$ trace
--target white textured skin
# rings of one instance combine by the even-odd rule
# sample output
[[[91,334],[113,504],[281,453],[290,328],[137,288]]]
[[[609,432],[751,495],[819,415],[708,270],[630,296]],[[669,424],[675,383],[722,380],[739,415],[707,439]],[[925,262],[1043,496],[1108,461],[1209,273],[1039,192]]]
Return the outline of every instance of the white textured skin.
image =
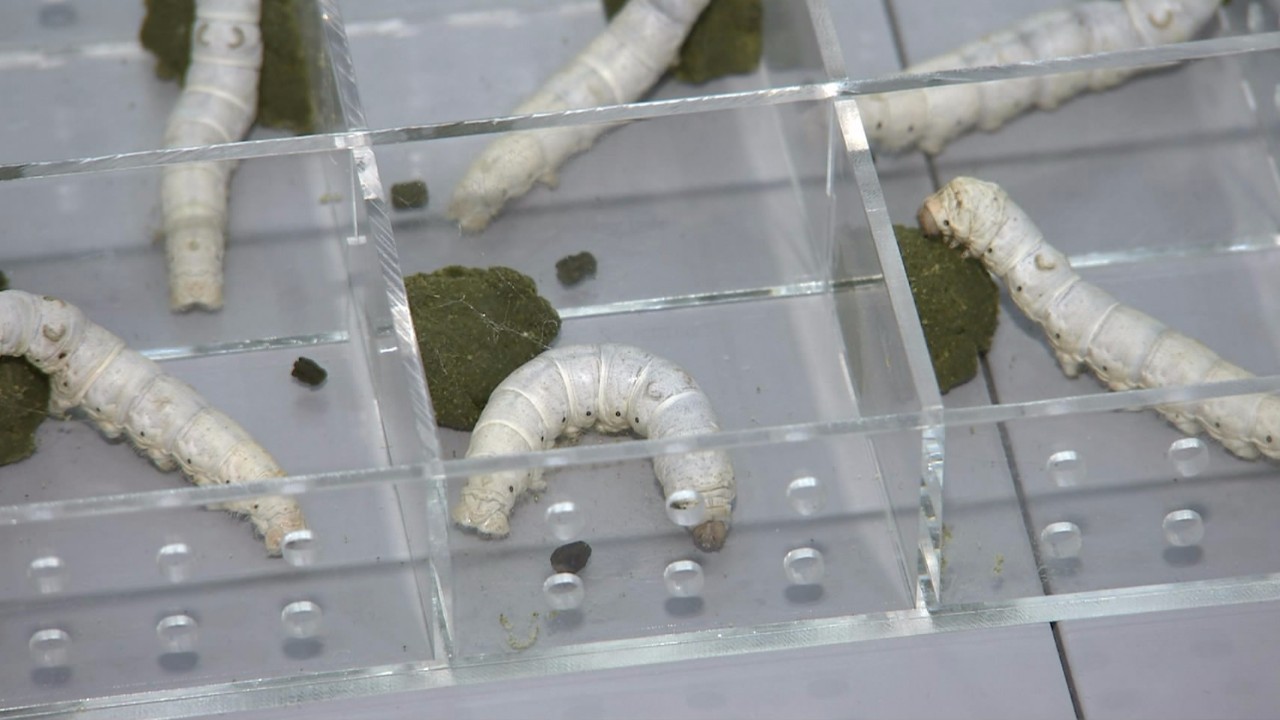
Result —
[[[960,176],[926,200],[919,214],[920,228],[928,234],[939,234],[953,246],[963,246],[966,255],[980,258],[984,265],[1004,282],[1017,306],[1031,319],[1041,325],[1065,373],[1074,378],[1085,365],[1112,390],[1185,386],[1254,377],[1251,373],[1221,358],[1205,345],[1170,328],[1149,315],[1121,303],[1105,291],[1081,279],[1070,266],[1066,256],[1048,244],[1034,224],[997,184]],[[1158,411],[1183,432],[1194,435],[1202,429],[1236,455],[1251,460],[1261,453],[1280,459],[1280,395],[1253,394],[1159,407]]]
[[[585,430],[613,433],[629,430],[642,437],[661,438],[717,432],[719,428],[709,400],[686,371],[671,362],[635,347],[615,344],[567,346],[547,351],[514,371],[493,392],[472,433],[467,457],[506,455],[552,448],[560,436],[576,436]],[[732,465],[724,451],[707,451],[654,457],[654,469],[666,498],[683,489],[701,493],[708,512],[704,523],[694,530],[695,542],[705,549],[719,549],[729,524],[736,489]],[[489,537],[505,537],[509,532],[509,516],[516,503],[527,491],[542,491],[547,487],[540,468],[469,477],[452,517],[459,525]],[[700,529],[715,537],[704,537]]]
[[[906,68],[907,73],[921,73],[1040,60],[1130,49],[1189,40],[1215,13],[1222,0],[1097,0],[1070,5],[1038,14],[949,53]],[[1139,72],[1131,69],[1109,69],[1021,79],[954,85],[867,96],[857,101],[868,136],[878,149],[901,151],[917,147],[929,154],[937,154],[954,139],[976,127],[989,132],[1032,107],[1051,111],[1064,101],[1087,90],[1098,91],[1118,85]]]
[[[632,102],[643,96],[671,66],[686,35],[710,0],[631,0],[617,13],[604,31],[513,112],[522,114],[550,112]],[[556,171],[569,157],[590,147],[611,125],[601,124],[510,133],[491,143],[473,163],[455,189],[446,214],[468,233],[484,229],[507,201],[527,193],[538,180],[553,188],[557,185]]]
[[[162,471],[178,467],[197,485],[236,483],[285,475],[269,453],[252,439],[242,427],[213,407],[186,383],[162,372],[157,364],[127,347],[122,339],[87,319],[78,308],[56,298],[35,296],[18,290],[0,291],[0,356],[22,356],[51,377],[51,412],[63,414],[77,407],[110,439],[123,434]],[[271,554],[279,554],[284,535],[306,527],[300,510],[294,501],[281,497],[268,497],[225,503],[223,509],[248,516]]]
[[[262,58],[262,43],[259,25],[260,0],[197,0],[191,39],[191,59],[181,95],[169,119],[164,139],[165,147],[186,147],[237,141],[244,136],[256,116],[259,74]],[[172,310],[183,311],[198,307],[216,311],[223,305],[223,274],[228,184],[235,162],[198,162],[164,167],[161,194]]]

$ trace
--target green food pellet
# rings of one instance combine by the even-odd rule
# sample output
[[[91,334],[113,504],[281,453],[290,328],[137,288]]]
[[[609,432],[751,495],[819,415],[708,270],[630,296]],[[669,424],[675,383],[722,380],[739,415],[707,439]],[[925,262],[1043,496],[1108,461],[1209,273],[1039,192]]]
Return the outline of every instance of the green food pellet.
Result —
[[[397,210],[421,209],[428,204],[428,189],[426,183],[420,180],[392,184],[390,196],[392,207]]]
[[[579,283],[588,278],[595,276],[597,269],[597,260],[590,252],[582,252],[559,259],[556,264],[557,278],[562,285],[570,287]]]
[[[437,423],[443,427],[471,431],[494,388],[513,371],[547,349],[559,333],[561,319],[553,306],[538,294],[536,285],[530,277],[508,267],[476,268],[449,266],[431,273],[411,275],[404,279],[411,315]]]
[[[754,72],[759,65],[763,48],[763,6],[761,0],[712,0],[691,28],[680,49],[674,72],[676,78],[686,83],[699,84],[724,76]],[[627,0],[603,0],[606,16],[610,18],[624,6]]]
[[[48,377],[22,357],[0,357],[0,466],[19,461],[33,454],[36,450],[36,431],[46,418],[51,392]],[[8,289],[8,278],[0,271],[0,291]]]
[[[316,61],[308,56],[299,17],[304,12],[309,13],[301,0],[263,0],[260,13],[263,51],[256,122],[262,126],[284,129],[301,134],[315,132],[317,117],[312,90],[311,66]],[[146,0],[146,13],[139,34],[141,44],[157,58],[156,75],[162,79],[176,79],[183,82],[190,60],[190,38],[195,15],[195,0]]]
[[[894,225],[895,232],[940,390],[944,392],[973,378],[978,371],[978,356],[989,350],[996,326],[999,293],[996,285],[979,261],[971,258],[967,259],[938,239],[926,237],[917,229]]]
[[[293,365],[291,376],[304,384],[313,387],[317,387],[323,384],[327,378],[327,372],[317,362],[305,357],[299,357]]]
[[[583,541],[577,541],[557,547],[552,553],[550,560],[553,570],[558,573],[578,573],[586,566],[592,553],[590,545]]]

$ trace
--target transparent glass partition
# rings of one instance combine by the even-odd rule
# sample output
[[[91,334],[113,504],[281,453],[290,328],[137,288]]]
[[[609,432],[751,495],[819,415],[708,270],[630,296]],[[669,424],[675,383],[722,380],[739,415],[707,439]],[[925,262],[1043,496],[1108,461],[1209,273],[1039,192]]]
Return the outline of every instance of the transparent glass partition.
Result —
[[[465,119],[510,116],[517,106],[542,86],[554,73],[578,55],[606,27],[605,2],[514,0],[457,1],[422,3],[397,0],[342,4],[351,50],[372,127],[394,127]],[[824,18],[827,10],[823,2],[764,0],[759,5],[759,62],[753,71],[732,74],[696,84],[672,78],[663,79],[645,99],[671,99],[758,90],[822,81],[828,78],[813,17]],[[739,3],[730,13],[751,12],[750,3]],[[613,105],[619,102],[608,97],[590,105]],[[752,32],[733,34],[747,45]]]
[[[0,204],[9,222],[0,264],[15,288],[58,296],[84,309],[92,319],[126,338],[134,348],[157,357],[197,356],[240,349],[343,341],[348,338],[352,304],[348,295],[348,240],[359,234],[352,215],[353,171],[349,155],[337,153],[256,158],[242,161],[230,184],[227,241],[222,269],[224,307],[218,312],[195,311],[180,313],[172,312],[160,209],[160,168],[151,167],[0,182]]]
[[[711,629],[766,625],[909,608],[913,600],[876,463],[881,439],[845,435],[729,450],[737,498],[724,548],[712,553],[696,548],[688,529],[698,521],[666,508],[651,462],[645,457],[579,465],[560,462],[545,471],[546,489],[517,505],[512,512],[509,538],[485,539],[455,528],[450,530],[454,643],[460,657],[470,659],[545,650],[624,638],[638,642],[652,634],[673,634],[670,641],[681,644],[681,634]],[[589,438],[573,449],[600,457],[629,449],[612,439]],[[558,547],[577,542],[590,548],[585,567],[555,564],[573,559],[574,553]],[[449,504],[458,507],[467,478],[449,473]],[[687,452],[664,457],[664,462],[686,462]]]
[[[526,135],[517,132],[377,147],[377,157],[386,188],[415,179],[425,181],[430,195],[426,208],[391,212],[403,272],[430,272],[450,265],[511,267],[533,278],[544,295],[566,316],[661,308],[705,300],[800,293],[826,278],[830,248],[821,208],[806,206],[798,189],[824,186],[829,116],[824,100],[784,107],[757,107],[656,118],[612,128],[589,149],[555,169],[558,179],[554,190],[541,184],[506,202],[482,231],[461,232],[445,212],[480,183],[502,184],[505,174],[523,172],[516,162],[483,175],[467,173],[469,165],[488,148],[510,148]],[[557,279],[557,261],[586,251],[598,261],[595,277],[568,285]],[[592,132],[593,126],[575,126],[567,132]]]
[[[7,130],[0,142],[0,162],[13,163],[111,155],[164,147],[165,127],[182,87],[175,79],[158,77],[156,57],[139,42],[148,4],[139,0],[14,0],[0,10],[0,90],[8,100],[0,111],[0,122]],[[287,2],[268,0],[270,14],[290,44],[271,48],[282,65],[291,64],[292,88],[285,89],[311,101],[310,119],[317,133],[338,129],[332,94],[330,46],[325,42],[325,27],[331,20],[328,2]],[[171,22],[155,25],[163,45],[169,36],[181,33],[182,2],[155,2],[157,16],[172,12]],[[286,130],[257,128],[250,137],[277,137],[287,134]]]
[[[310,527],[287,539],[282,557],[269,559],[248,524],[225,512],[199,507],[200,496],[233,491],[237,500],[261,499],[239,488],[185,489],[121,495],[87,503],[61,502],[3,508],[0,605],[3,677],[0,684],[6,707],[52,706],[84,699],[198,687],[216,695],[228,683],[302,678],[343,670],[433,659],[430,599],[418,597],[416,575],[425,571],[409,552],[395,482],[421,482],[421,473],[402,470],[263,484],[268,490],[295,492]]]
[[[1274,102],[1258,102],[1259,93],[1273,94],[1274,78],[1267,70],[1275,34],[1210,39],[1165,49],[1064,63],[1061,67],[1138,68],[1145,70],[1120,87],[1070,100],[1052,112],[1031,111],[991,133],[974,132],[953,142],[914,171],[903,170],[911,155],[880,152],[875,160],[895,175],[885,185],[888,205],[905,217],[932,190],[962,174],[998,183],[1070,262],[1082,280],[1211,348],[1222,358],[1264,378],[1277,373],[1268,269],[1278,222]],[[1271,460],[1240,461],[1198,427],[1199,436],[1186,435],[1153,412],[1094,414],[1105,407],[1152,407],[1153,398],[1122,403],[1086,370],[1077,378],[1064,373],[1042,330],[1008,298],[1026,287],[1002,287],[997,332],[978,378],[946,395],[946,516],[942,525],[941,609],[1025,598],[1218,579],[1229,585],[1246,574],[1275,571],[1243,558],[1244,550],[1211,555],[1202,545],[1208,516],[1232,516],[1236,529],[1251,522],[1249,510],[1225,502],[1233,493],[1265,493]],[[1266,29],[1267,11],[1256,6],[1237,22],[1237,7],[1217,19],[1226,35],[1239,28]],[[1226,396],[1232,390],[1197,384],[1155,392]],[[1021,82],[1052,83],[1062,75],[1025,65]],[[1148,538],[1136,517],[1154,514],[1157,533]],[[978,82],[952,89],[988,93],[992,83]],[[1266,420],[1232,417],[1255,430]],[[1209,472],[1217,481],[1195,491]],[[1061,610],[1070,613],[1073,601],[1063,598]],[[1157,58],[1180,61],[1148,67]]]
[[[1042,592],[1057,598],[1068,617],[1073,604],[1097,591],[1147,590],[1189,582],[1211,589],[1218,580],[1225,598],[1245,584],[1239,581],[1277,573],[1276,563],[1257,541],[1266,531],[1274,505],[1275,461],[1239,459],[1210,437],[1184,435],[1162,418],[1154,407],[1169,407],[1171,399],[1211,402],[1239,392],[1241,383],[1273,394],[1279,381],[1274,375],[1227,385],[1136,391],[1102,397],[956,411],[948,435],[948,542],[944,550],[943,597],[948,604],[997,603],[1011,597],[1031,597]],[[1003,446],[1007,463],[998,460],[997,443]],[[1004,415],[1008,419],[994,423],[977,420]]]

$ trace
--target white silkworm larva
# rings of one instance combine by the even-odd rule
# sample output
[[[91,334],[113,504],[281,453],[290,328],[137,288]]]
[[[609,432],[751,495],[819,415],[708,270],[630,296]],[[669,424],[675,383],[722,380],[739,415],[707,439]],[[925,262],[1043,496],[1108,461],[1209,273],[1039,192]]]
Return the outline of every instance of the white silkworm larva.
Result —
[[[237,141],[245,135],[256,114],[259,74],[262,58],[262,43],[259,25],[260,0],[196,0],[196,15],[191,36],[191,60],[180,96],[168,122],[164,139],[165,147],[184,147]],[[236,163],[228,162],[198,162],[165,166],[162,176],[161,203],[168,264],[171,308],[179,312],[199,307],[215,310],[223,305],[223,259],[227,218],[228,182]]]
[[[630,0],[605,28],[580,54],[554,74],[543,86],[514,110],[516,114],[540,113],[632,102],[643,96],[671,66],[684,39],[710,0]],[[519,132],[507,135],[491,143],[473,163],[455,189],[446,214],[468,233],[483,230],[507,201],[527,193],[538,180],[553,188],[557,183],[556,171],[569,157],[590,147],[596,139],[613,125],[593,125]]]
[[[1093,0],[1043,12],[956,50],[905,69],[909,74],[1024,62],[1129,49],[1184,41],[1191,38],[1213,15],[1223,0]],[[929,154],[939,154],[946,144],[975,127],[990,132],[1032,107],[1051,111],[1062,102],[1087,90],[1098,91],[1118,85],[1137,73],[1137,69],[1114,68],[1010,80],[953,85],[866,96],[857,100],[870,141],[882,150],[899,151],[917,147]]]
[[[988,270],[1003,280],[1017,306],[1043,329],[1065,373],[1074,378],[1085,365],[1112,390],[1182,386],[1250,378],[1253,374],[1227,361],[1200,342],[1165,326],[1153,317],[1117,301],[1112,295],[1080,278],[1071,267],[1065,255],[1048,244],[1028,216],[995,184],[960,176],[925,201],[919,213],[920,228],[928,234],[939,234],[953,246],[963,246],[966,255],[980,258]],[[1184,433],[1196,435],[1202,428],[1236,455],[1251,460],[1261,453],[1280,459],[1280,395],[1263,393],[1160,406],[1156,409]]]
[[[605,344],[564,347],[547,351],[516,370],[494,390],[473,431],[467,457],[503,455],[553,448],[559,436],[573,436],[590,429],[611,433],[629,430],[643,437],[660,438],[717,432],[719,428],[709,400],[686,371],[669,361],[630,345]],[[699,494],[707,510],[703,521],[692,530],[694,542],[701,549],[714,552],[724,545],[736,491],[732,464],[724,451],[703,451],[654,457],[654,469],[668,503],[678,508],[690,490]],[[547,485],[540,468],[470,477],[452,514],[456,523],[487,537],[505,537],[509,532],[509,516],[515,504],[528,491],[542,491]]]
[[[191,386],[163,372],[155,362],[126,347],[122,339],[87,319],[79,309],[59,299],[32,295],[18,290],[0,291],[0,355],[24,357],[51,378],[51,411],[60,415],[78,407],[109,439],[125,434],[160,470],[179,468],[197,485],[236,483],[285,475],[269,453],[230,417],[213,408]],[[272,554],[278,554],[286,534],[306,527],[296,502],[280,496],[224,503],[222,508],[248,517]]]

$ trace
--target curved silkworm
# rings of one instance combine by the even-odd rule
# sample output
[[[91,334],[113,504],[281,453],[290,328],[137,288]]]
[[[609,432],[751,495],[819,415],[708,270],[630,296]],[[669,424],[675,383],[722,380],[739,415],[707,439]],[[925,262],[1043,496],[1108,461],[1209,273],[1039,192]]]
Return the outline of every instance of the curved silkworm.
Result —
[[[630,0],[600,35],[515,110],[515,114],[541,113],[632,102],[647,92],[675,61],[679,48],[709,0]],[[507,201],[527,193],[538,180],[553,188],[557,183],[556,171],[570,156],[588,149],[598,137],[613,126],[602,124],[511,133],[493,142],[476,159],[456,187],[445,215],[458,222],[463,231],[472,232],[483,230]]]
[[[54,297],[41,297],[17,290],[0,291],[0,356],[22,356],[51,377],[51,411],[60,415],[78,407],[108,439],[124,435],[161,470],[179,468],[196,485],[229,484],[285,475],[271,455],[231,418],[210,406],[191,386],[163,372],[156,363],[126,347],[122,339],[87,319],[78,308]],[[288,533],[306,527],[296,502],[279,496],[224,503],[221,508],[247,516],[273,556],[280,553],[282,541]]]
[[[1183,41],[1191,38],[1213,15],[1223,0],[1094,0],[1043,12],[946,54],[907,68],[905,72],[917,73],[1024,62],[1077,55],[1115,51]],[[1098,91],[1118,85],[1138,73],[1138,69],[1116,68],[1010,80],[944,86],[866,96],[857,100],[868,137],[878,148],[896,152],[917,147],[929,154],[940,153],[946,144],[975,127],[990,132],[1032,107],[1050,111],[1066,100],[1085,91]]]
[[[1065,374],[1074,378],[1085,365],[1112,390],[1182,386],[1250,378],[1253,374],[1225,360],[1203,344],[1168,327],[1151,316],[1123,304],[1103,290],[1078,277],[1063,254],[1048,244],[1030,219],[998,185],[961,176],[927,199],[918,214],[922,231],[943,236],[951,245],[963,247],[966,255],[980,258],[987,268],[1004,282],[1018,308],[1042,327]],[[1233,453],[1250,460],[1262,454],[1280,459],[1280,394],[1253,394],[1161,406],[1156,409],[1184,433],[1195,434],[1202,429]]]
[[[237,141],[244,136],[256,115],[262,42],[259,25],[260,0],[197,0],[191,56],[182,92],[169,119],[164,138],[165,147],[186,147]],[[214,311],[223,305],[223,260],[227,214],[227,186],[236,162],[193,162],[163,168],[161,194],[171,307],[178,312],[200,307]]]
[[[605,344],[563,347],[546,352],[517,369],[494,390],[473,431],[467,457],[503,455],[553,448],[559,436],[573,437],[586,430],[614,433],[629,430],[643,437],[660,438],[717,432],[719,428],[709,400],[686,371],[669,361],[630,345]],[[726,538],[736,490],[732,464],[724,451],[703,451],[654,457],[654,468],[668,504],[680,510],[693,490],[706,506],[705,519],[691,531],[695,544],[704,551],[720,550]],[[470,477],[452,513],[455,522],[486,537],[505,537],[509,532],[509,516],[516,503],[527,491],[543,491],[547,485],[539,468]]]

